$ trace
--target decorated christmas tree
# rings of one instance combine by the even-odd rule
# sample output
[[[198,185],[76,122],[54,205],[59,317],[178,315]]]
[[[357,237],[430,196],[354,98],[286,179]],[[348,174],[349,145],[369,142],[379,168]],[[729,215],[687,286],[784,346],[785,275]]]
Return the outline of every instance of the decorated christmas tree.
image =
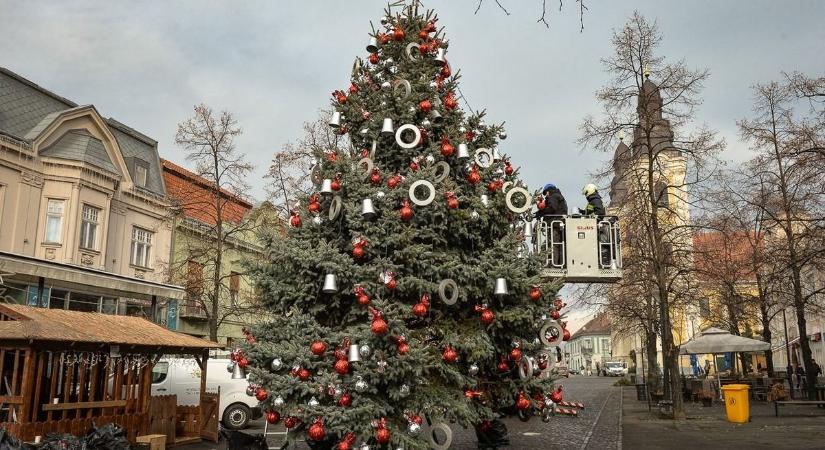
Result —
[[[484,123],[484,113],[466,114],[459,106],[457,73],[448,62],[448,42],[432,11],[420,14],[416,5],[394,8],[388,6],[379,28],[369,33],[366,61],[356,58],[349,87],[332,92],[334,112],[329,125],[349,138],[349,153],[329,152],[316,155],[312,176],[317,191],[294,207],[287,235],[274,232],[266,238],[266,260],[251,267],[264,303],[276,319],[250,330],[246,344],[232,356],[245,371],[270,423],[284,422],[290,440],[306,440],[313,448],[446,448],[447,442],[432,443],[432,427],[448,432],[446,422],[476,428],[482,441],[501,415],[546,415],[551,394],[558,401],[552,379],[541,373],[557,355],[551,347],[569,335],[558,322],[562,305],[554,295],[558,287],[540,276],[542,255],[533,254],[523,240],[533,201],[507,157],[498,150],[499,140],[507,138],[502,125]]]

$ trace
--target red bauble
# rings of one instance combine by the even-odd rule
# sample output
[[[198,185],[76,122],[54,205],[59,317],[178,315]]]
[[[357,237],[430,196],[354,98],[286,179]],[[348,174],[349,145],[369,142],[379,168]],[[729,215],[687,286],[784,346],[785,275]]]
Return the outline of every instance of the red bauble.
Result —
[[[316,213],[320,211],[320,205],[321,204],[316,201],[311,201],[308,205],[308,210],[311,212]]]
[[[542,370],[546,370],[548,366],[548,362],[547,359],[541,359],[538,364],[539,369]]]
[[[542,293],[540,289],[538,287],[534,286],[535,287],[532,287],[530,291],[529,296],[532,301],[538,301],[541,297]]]
[[[429,47],[427,43],[420,43],[418,47],[419,52],[423,55],[427,54],[429,51]]]
[[[405,33],[403,29],[398,27],[395,27],[393,31],[393,36],[394,40],[399,41],[403,40],[405,37]]]
[[[452,95],[449,95],[445,97],[444,102],[443,102],[445,107],[449,110],[455,109],[458,105],[456,100],[455,99]]]
[[[349,90],[350,94],[354,94],[358,92],[358,86],[354,83],[353,82],[349,88]]]
[[[378,34],[378,39],[381,44],[386,44],[388,41],[389,43],[389,36],[385,33],[382,32]]]
[[[516,404],[517,409],[522,410],[526,410],[530,408],[531,404],[529,399],[522,393],[523,394],[520,394]]]
[[[323,425],[320,419],[319,419],[309,427],[308,434],[311,440],[320,441],[322,440],[327,436]]]
[[[290,225],[295,228],[300,228],[302,225],[302,221],[299,215],[295,214],[293,214],[290,219]]]
[[[349,364],[347,360],[345,359],[338,359],[334,365],[334,369],[338,374],[342,375],[346,375],[349,371]]]
[[[498,188],[498,183],[495,181],[490,181],[487,186],[489,192],[494,193]]]
[[[420,102],[419,105],[420,110],[425,113],[429,113],[430,112],[432,108],[432,104],[429,100],[425,99]]]
[[[558,310],[562,309],[565,305],[562,299],[557,297],[558,298],[554,299],[554,305],[557,310]]]
[[[563,341],[569,341],[571,337],[570,331],[565,328],[563,328]]]
[[[337,179],[333,179],[331,183],[331,189],[334,191],[339,191],[341,188],[341,184],[340,180],[336,178]]]
[[[424,304],[420,302],[414,305],[412,309],[412,312],[415,316],[422,317],[426,316],[428,312],[428,307]]]
[[[447,201],[447,205],[449,209],[456,209],[459,207],[459,203],[456,197],[454,196],[450,196]]]
[[[542,410],[544,409],[545,403],[545,396],[538,392],[533,395],[533,400],[535,400],[535,405],[537,409]]]
[[[550,315],[552,319],[556,320],[560,318],[560,312],[556,310],[554,310],[550,312]]]
[[[280,415],[281,414],[276,411],[272,410],[268,410],[265,415],[266,421],[270,424],[277,424],[280,420]]]
[[[450,77],[451,73],[451,70],[448,63],[444,63],[446,64],[442,67],[440,74],[443,78],[447,78]]]
[[[429,32],[425,30],[427,29],[422,29],[419,33],[418,35],[420,39],[425,40],[429,39]]]
[[[377,185],[381,183],[381,177],[379,169],[375,168],[374,168],[372,172],[370,177],[370,181],[373,185]]]
[[[348,407],[352,405],[353,398],[351,394],[347,393],[343,393],[338,402],[340,406],[344,407]]]
[[[452,363],[456,362],[458,357],[457,353],[452,347],[448,345],[444,350],[442,356],[443,361],[444,361],[448,363]]]
[[[386,428],[379,428],[376,432],[376,433],[375,437],[377,442],[382,445],[387,444],[390,440],[390,431]]]
[[[412,161],[409,165],[410,170],[414,172],[419,170],[419,166],[417,162],[416,161]]]
[[[339,442],[336,448],[336,450],[352,450],[351,444],[350,443],[345,441],[340,441],[342,442]]]
[[[559,403],[563,401],[562,388],[560,385],[556,390],[551,393],[550,396],[551,401],[555,403]]]
[[[518,347],[511,350],[510,355],[510,359],[515,362],[516,362],[520,361],[522,357],[522,353],[520,349]]]
[[[510,367],[506,360],[502,358],[498,364],[497,369],[500,373],[504,373],[510,371]]]
[[[410,348],[403,336],[397,338],[397,350],[400,355],[406,355],[409,351]]]
[[[475,170],[471,170],[471,171],[467,176],[466,178],[468,182],[475,185],[476,184],[480,182],[481,178],[479,173]]]
[[[361,294],[359,295],[358,296],[358,301],[359,305],[363,306],[367,306],[370,302],[370,298],[365,294]]]
[[[514,171],[513,167],[512,166],[509,162],[507,162],[504,169],[506,175],[511,175]]]
[[[436,31],[436,26],[434,21],[431,21],[425,26],[424,31],[425,31],[429,33]]]
[[[396,278],[390,278],[385,284],[386,288],[390,290],[395,290],[397,287],[397,281],[394,279]]]
[[[296,427],[300,422],[301,421],[297,418],[292,416],[288,416],[284,421],[284,427],[290,429]]]
[[[368,61],[373,64],[377,64],[379,61],[379,57],[378,53],[373,53],[368,57]]]
[[[410,209],[409,202],[405,201],[403,205],[399,211],[400,217],[403,221],[410,221],[413,217],[414,213],[411,207]]]
[[[311,351],[314,355],[319,356],[323,354],[326,350],[327,346],[324,342],[320,341],[316,341],[311,344]]]
[[[365,251],[363,246],[361,245],[355,245],[352,250],[352,254],[355,259],[360,259],[364,257],[365,255]]]
[[[262,388],[260,388],[256,391],[255,395],[256,399],[261,402],[265,401],[268,397],[268,394],[266,390]]]
[[[240,357],[237,361],[238,366],[242,368],[246,368],[247,367],[249,363],[247,359],[244,357]]]
[[[389,177],[387,183],[389,188],[393,189],[397,187],[397,185],[401,182],[401,178],[400,175],[396,174],[396,175]]]
[[[537,203],[537,207],[540,211],[541,210],[545,209],[546,205],[544,201],[545,200],[539,200]]]
[[[310,374],[311,375],[309,370],[305,368],[301,368],[298,372],[298,376],[301,381],[306,381],[310,378]]]
[[[371,330],[374,334],[379,335],[385,335],[388,331],[388,326],[386,322],[381,317],[377,317],[373,319],[371,326]]]
[[[446,139],[442,141],[441,148],[441,154],[446,157],[450,157],[454,152],[454,146],[452,145]]]
[[[481,312],[481,316],[480,319],[483,324],[488,325],[492,323],[495,319],[495,314],[489,309],[485,309]]]

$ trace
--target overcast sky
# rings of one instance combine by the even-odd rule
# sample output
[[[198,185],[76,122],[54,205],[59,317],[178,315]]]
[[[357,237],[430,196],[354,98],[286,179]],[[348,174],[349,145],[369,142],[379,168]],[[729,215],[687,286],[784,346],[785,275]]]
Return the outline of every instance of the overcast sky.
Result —
[[[347,87],[353,57],[364,56],[371,20],[377,23],[387,2],[377,1],[142,1],[36,1],[0,0],[0,65],[78,103],[95,105],[104,116],[111,116],[159,141],[160,156],[185,165],[184,155],[173,143],[176,124],[190,115],[192,105],[201,102],[236,113],[244,132],[237,144],[258,167],[253,183],[255,197],[262,199],[266,182],[263,177],[274,150],[300,135],[302,121],[313,120],[319,108],[327,106],[331,90]],[[611,30],[621,27],[635,8],[658,22],[665,39],[659,53],[672,60],[684,58],[689,67],[707,67],[711,73],[697,118],[719,131],[728,140],[728,157],[739,160],[748,154],[737,139],[735,121],[749,113],[751,84],[779,79],[781,70],[825,74],[825,2],[819,1],[589,1],[582,34],[575,2],[568,0],[560,13],[550,0],[550,30],[537,23],[541,0],[499,0],[512,13],[508,17],[490,0],[474,15],[476,0],[424,0],[425,7],[436,8],[450,41],[450,66],[462,70],[462,90],[473,109],[487,108],[489,122],[506,121],[509,138],[500,146],[522,170],[522,175],[532,189],[553,181],[565,192],[571,208],[584,205],[579,192],[589,173],[608,156],[577,146],[578,126],[585,114],[599,112],[593,93],[608,80],[598,60],[609,53]]]

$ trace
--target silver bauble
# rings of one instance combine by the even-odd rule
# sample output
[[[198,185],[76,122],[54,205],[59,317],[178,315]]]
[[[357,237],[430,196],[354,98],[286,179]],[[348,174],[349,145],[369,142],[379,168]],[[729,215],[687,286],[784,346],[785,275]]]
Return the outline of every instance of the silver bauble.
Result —
[[[385,371],[388,364],[387,362],[382,360],[377,363],[377,372],[383,374]]]
[[[431,123],[428,119],[424,119],[421,124],[425,129],[430,129],[432,124]]]
[[[380,199],[384,197],[385,195],[386,194],[382,191],[378,191],[375,195],[376,197]]]
[[[478,212],[474,210],[472,212],[471,210],[470,216],[472,220],[478,220],[479,218],[480,217]]]
[[[372,350],[370,346],[365,344],[366,345],[361,345],[359,348],[359,353],[362,358],[365,359],[370,357],[372,353]]]
[[[270,366],[273,371],[277,371],[283,368],[283,363],[281,359],[276,357],[272,361]]]
[[[505,131],[501,131],[498,136],[500,140],[506,140],[507,137],[507,133]]]
[[[459,132],[464,133],[466,132],[466,128],[463,126],[462,126],[459,128]]]
[[[365,135],[367,135],[369,132],[370,131],[366,128],[364,128],[360,130],[360,134]]]
[[[434,156],[432,155],[427,155],[425,159],[428,164],[432,164],[435,160]]]
[[[476,376],[479,372],[479,368],[477,364],[473,363],[468,369],[468,374],[471,376]]]
[[[387,25],[390,23],[390,19],[389,18],[385,16],[386,17],[382,17],[380,20],[381,25]]]
[[[362,379],[364,378],[359,377],[355,384],[355,388],[356,392],[362,393],[368,389],[368,384]]]
[[[232,373],[234,369],[235,364],[236,363],[232,362],[227,365],[227,371],[230,373]]]
[[[402,384],[402,385],[399,389],[399,395],[403,397],[405,397],[409,395],[410,393],[410,387],[406,384]]]
[[[283,406],[285,402],[283,398],[280,395],[273,400],[273,406],[277,407],[281,407]]]
[[[250,396],[255,396],[256,392],[256,388],[254,386],[250,385],[246,388],[246,395],[252,397]]]
[[[385,81],[381,83],[381,88],[383,91],[388,92],[392,89],[392,85],[389,81]]]
[[[409,422],[408,428],[408,432],[412,435],[416,435],[420,433],[421,429],[420,425],[414,422]]]
[[[381,101],[380,105],[383,107],[387,106],[387,102],[385,101]]]
[[[308,406],[313,407],[319,406],[318,405],[319,403],[317,399],[313,396],[308,403]]]
[[[318,225],[320,225],[322,222],[322,220],[320,216],[315,216],[312,220],[313,224]]]

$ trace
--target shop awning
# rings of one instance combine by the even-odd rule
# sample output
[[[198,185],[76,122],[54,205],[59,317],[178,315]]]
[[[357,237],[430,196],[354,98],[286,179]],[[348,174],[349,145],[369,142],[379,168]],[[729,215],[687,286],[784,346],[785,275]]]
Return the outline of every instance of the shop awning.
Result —
[[[74,285],[81,286],[85,290],[92,290],[101,294],[121,297],[142,298],[149,298],[153,296],[176,299],[184,299],[186,290],[179,286],[160,283],[112,273],[97,269],[35,258],[8,252],[0,252],[0,271],[5,279],[21,275],[37,278],[42,277],[47,280],[47,284],[67,286]]]

